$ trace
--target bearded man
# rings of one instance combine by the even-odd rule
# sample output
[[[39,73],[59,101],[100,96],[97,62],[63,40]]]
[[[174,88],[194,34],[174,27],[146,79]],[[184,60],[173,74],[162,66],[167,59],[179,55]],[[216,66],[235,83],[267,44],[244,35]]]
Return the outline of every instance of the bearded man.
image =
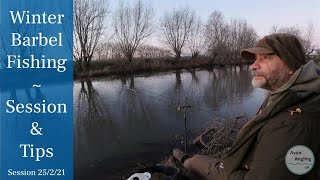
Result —
[[[202,155],[195,155],[191,157],[184,155],[181,150],[174,149],[173,153],[175,157],[181,161],[186,168],[199,175],[204,179],[211,180],[291,180],[305,179],[310,180],[320,179],[320,72],[320,68],[312,61],[306,62],[306,54],[298,38],[290,34],[282,33],[278,33],[269,35],[258,41],[255,47],[247,49],[241,50],[241,57],[247,60],[254,60],[254,62],[250,67],[253,76],[252,83],[253,87],[268,89],[269,93],[256,115],[246,123],[239,133],[233,145],[215,157],[211,157]]]

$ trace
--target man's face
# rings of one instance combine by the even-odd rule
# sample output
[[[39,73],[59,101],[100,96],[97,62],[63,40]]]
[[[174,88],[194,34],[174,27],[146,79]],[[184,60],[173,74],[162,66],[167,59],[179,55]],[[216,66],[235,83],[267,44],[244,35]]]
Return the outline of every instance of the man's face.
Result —
[[[274,91],[280,87],[290,79],[290,77],[293,73],[284,62],[280,58],[280,57],[274,54],[258,54],[257,53],[255,62],[249,67],[252,71],[253,78],[252,81],[252,85],[255,87],[263,88],[268,90],[270,91]]]

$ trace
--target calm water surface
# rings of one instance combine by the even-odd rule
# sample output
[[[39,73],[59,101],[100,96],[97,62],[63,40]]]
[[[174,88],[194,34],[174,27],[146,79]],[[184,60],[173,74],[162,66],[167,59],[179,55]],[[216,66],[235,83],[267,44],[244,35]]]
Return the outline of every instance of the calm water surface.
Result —
[[[86,179],[113,179],[115,173],[130,167],[134,167],[139,163],[150,161],[158,162],[165,153],[170,150],[168,145],[171,138],[178,134],[183,133],[183,113],[176,110],[179,105],[190,105],[187,115],[188,121],[188,129],[195,130],[203,127],[205,123],[213,119],[242,116],[252,117],[255,113],[268,92],[261,89],[254,89],[251,85],[251,75],[247,66],[216,68],[208,70],[177,71],[155,74],[147,76],[137,76],[122,78],[106,78],[77,81],[74,84],[74,136],[75,180]]]

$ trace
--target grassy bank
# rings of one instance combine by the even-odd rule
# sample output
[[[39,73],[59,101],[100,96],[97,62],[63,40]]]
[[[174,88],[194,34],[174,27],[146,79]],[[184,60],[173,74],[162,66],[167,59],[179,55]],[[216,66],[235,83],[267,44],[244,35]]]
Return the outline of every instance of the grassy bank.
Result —
[[[233,62],[222,60],[214,60],[209,57],[200,57],[196,58],[184,57],[180,61],[173,58],[151,58],[153,59],[146,58],[134,59],[131,63],[127,59],[105,60],[96,60],[91,62],[90,66],[90,70],[88,76],[91,77],[99,77],[113,75],[124,75],[142,73],[153,72],[157,72],[171,70],[182,69],[205,68],[210,68],[213,66],[220,66],[242,64],[247,64],[251,62],[244,62],[240,60],[235,62]],[[74,72],[75,78],[78,78],[87,76],[86,74],[79,72],[75,67]]]

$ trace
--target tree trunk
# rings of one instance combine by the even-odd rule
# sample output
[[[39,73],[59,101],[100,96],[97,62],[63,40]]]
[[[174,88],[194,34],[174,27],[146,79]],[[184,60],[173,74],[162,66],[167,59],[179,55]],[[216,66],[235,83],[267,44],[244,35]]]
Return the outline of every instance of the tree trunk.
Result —
[[[87,77],[89,76],[90,66],[90,61],[86,61],[85,64],[85,73]]]
[[[133,58],[133,54],[127,54],[126,57],[128,58],[129,62],[132,62]]]
[[[179,60],[180,60],[181,56],[181,51],[175,51],[176,55],[176,59]]]
[[[196,59],[194,58],[198,57],[199,53],[200,52],[193,52],[192,54],[192,58]]]
[[[82,60],[76,60],[75,65],[77,74],[78,73],[82,73],[83,71],[82,64]]]

